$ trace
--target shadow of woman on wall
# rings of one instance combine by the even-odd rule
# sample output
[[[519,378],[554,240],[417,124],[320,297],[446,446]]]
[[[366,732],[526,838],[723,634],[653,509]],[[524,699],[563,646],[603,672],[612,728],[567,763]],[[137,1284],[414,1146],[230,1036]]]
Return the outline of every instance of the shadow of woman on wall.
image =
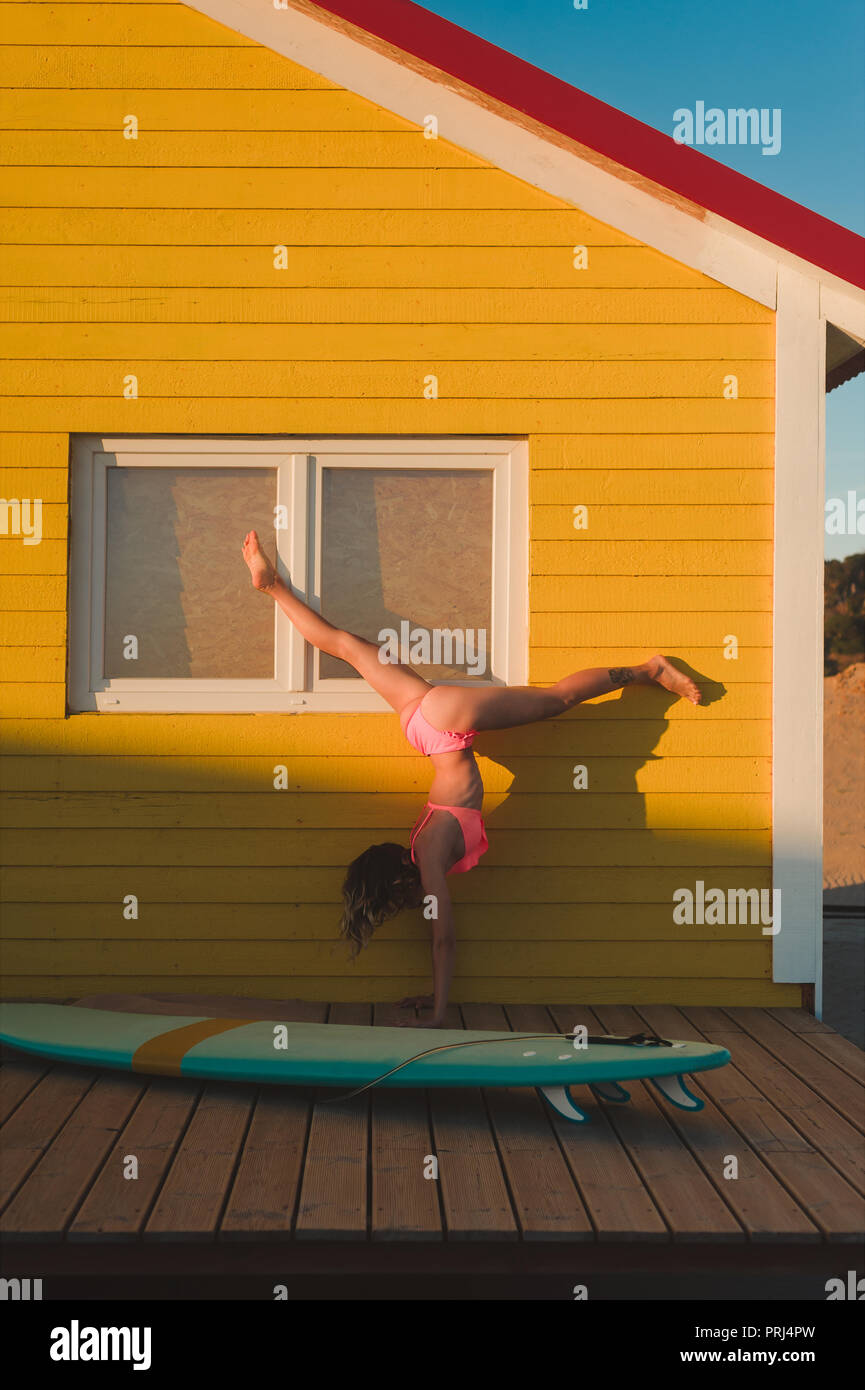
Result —
[[[485,785],[484,815],[490,847],[475,872],[451,881],[459,904],[460,974],[501,982],[496,997],[506,998],[530,979],[611,980],[692,972],[695,958],[686,951],[676,962],[684,928],[673,923],[673,891],[712,874],[716,865],[742,866],[741,837],[723,817],[724,787],[706,783],[702,735],[691,731],[691,706],[681,702],[684,714],[672,755],[657,751],[671,725],[667,712],[681,701],[663,688],[630,687],[611,697],[581,704],[564,716],[536,724],[478,735],[476,749]],[[723,698],[726,688],[676,657],[674,662],[700,685],[703,695],[700,713]]]

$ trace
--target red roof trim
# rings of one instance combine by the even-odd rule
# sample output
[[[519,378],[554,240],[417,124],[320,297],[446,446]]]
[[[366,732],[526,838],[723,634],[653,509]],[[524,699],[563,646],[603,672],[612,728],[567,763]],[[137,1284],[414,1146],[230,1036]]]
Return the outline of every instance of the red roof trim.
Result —
[[[854,285],[865,288],[865,238],[716,161],[691,146],[684,145],[531,64],[407,0],[313,0],[316,7],[349,22],[630,169]]]

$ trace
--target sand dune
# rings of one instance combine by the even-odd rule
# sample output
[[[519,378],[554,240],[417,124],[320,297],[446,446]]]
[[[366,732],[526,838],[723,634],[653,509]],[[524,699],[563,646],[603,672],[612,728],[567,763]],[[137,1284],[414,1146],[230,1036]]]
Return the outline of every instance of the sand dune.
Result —
[[[824,889],[865,883],[865,663],[858,662],[836,675],[824,679],[824,841],[823,877]]]

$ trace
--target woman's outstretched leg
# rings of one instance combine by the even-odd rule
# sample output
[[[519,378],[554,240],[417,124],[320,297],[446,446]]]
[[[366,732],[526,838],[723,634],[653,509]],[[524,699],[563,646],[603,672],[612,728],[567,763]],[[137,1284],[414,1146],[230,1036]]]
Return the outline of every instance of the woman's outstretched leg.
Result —
[[[242,545],[243,557],[249,569],[254,587],[273,598],[305,639],[318,649],[334,656],[341,656],[341,638],[346,634],[328,622],[292,593],[279,576],[270,561],[261,550],[256,531],[251,531],[246,536]]]
[[[638,665],[609,668],[590,668],[572,673],[549,687],[475,687],[437,686],[424,703],[424,713],[437,728],[491,730],[508,728],[539,721],[561,714],[576,704],[633,684],[649,685],[657,684],[697,704],[702,699],[698,687],[666,658],[659,654]]]
[[[379,662],[379,649],[375,644],[330,623],[296,596],[277,574],[274,567],[261,550],[256,531],[250,531],[243,542],[243,557],[249,567],[254,587],[270,595],[305,639],[318,649],[347,662],[399,713],[403,707],[431,690],[430,684],[408,666]]]
[[[592,668],[574,673],[563,678],[552,688],[559,692],[572,704],[632,684],[657,684],[671,692],[696,704],[701,702],[701,692],[694,682],[661,654],[656,654],[640,665],[609,668]]]

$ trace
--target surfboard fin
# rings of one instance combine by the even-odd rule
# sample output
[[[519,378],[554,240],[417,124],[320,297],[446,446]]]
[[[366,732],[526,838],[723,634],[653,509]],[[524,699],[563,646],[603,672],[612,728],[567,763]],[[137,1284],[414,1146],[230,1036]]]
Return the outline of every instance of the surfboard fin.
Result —
[[[609,1102],[622,1103],[630,1101],[630,1093],[623,1088],[618,1082],[612,1081],[590,1083],[590,1090],[599,1098]]]
[[[576,1122],[588,1122],[589,1116],[574,1103],[569,1087],[563,1086],[547,1086],[538,1088],[541,1095],[548,1104],[559,1114],[569,1120]]]
[[[680,1108],[692,1111],[698,1111],[704,1108],[703,1100],[689,1091],[686,1084],[688,1077],[672,1075],[651,1078],[655,1086],[671,1103]]]

